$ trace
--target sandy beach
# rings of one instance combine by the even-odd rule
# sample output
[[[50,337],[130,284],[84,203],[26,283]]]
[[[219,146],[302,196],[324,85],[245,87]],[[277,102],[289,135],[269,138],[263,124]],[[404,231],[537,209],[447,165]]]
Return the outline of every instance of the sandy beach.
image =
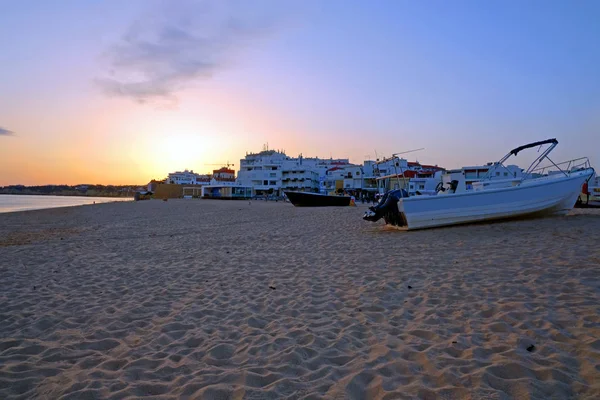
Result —
[[[600,210],[573,210],[570,216],[409,232],[400,231],[361,220],[365,206],[341,208],[296,208],[288,203],[200,200],[152,200],[0,214],[0,399],[131,399],[146,396],[162,399],[600,399]]]

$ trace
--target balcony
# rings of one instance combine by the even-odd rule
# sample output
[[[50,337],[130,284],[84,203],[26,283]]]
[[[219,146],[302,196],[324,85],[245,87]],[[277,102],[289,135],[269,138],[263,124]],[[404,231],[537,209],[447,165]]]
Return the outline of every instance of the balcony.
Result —
[[[277,190],[281,187],[278,185],[266,185],[260,184],[262,185],[254,185],[254,189],[257,190],[267,190],[272,189]]]

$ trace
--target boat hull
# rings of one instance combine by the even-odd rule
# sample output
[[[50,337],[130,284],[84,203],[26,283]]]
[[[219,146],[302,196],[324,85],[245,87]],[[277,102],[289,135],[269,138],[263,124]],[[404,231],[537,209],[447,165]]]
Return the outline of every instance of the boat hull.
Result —
[[[406,198],[400,199],[398,203],[398,210],[403,216],[408,230],[412,230],[445,226],[469,223],[507,219],[518,217],[531,217],[566,214],[574,207],[582,185],[592,174],[594,170],[586,170],[571,173],[569,176],[547,177],[524,182],[518,186],[454,194]]]
[[[293,205],[297,207],[315,207],[338,206],[349,206],[352,198],[348,196],[334,196],[305,192],[301,192],[283,191]]]

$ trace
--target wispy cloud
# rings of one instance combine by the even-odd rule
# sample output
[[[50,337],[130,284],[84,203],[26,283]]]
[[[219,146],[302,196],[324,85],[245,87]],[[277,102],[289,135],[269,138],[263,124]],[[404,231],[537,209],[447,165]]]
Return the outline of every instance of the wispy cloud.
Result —
[[[7,129],[0,127],[0,136],[10,136],[14,134],[15,133]]]
[[[105,55],[110,66],[107,75],[95,81],[110,96],[127,97],[141,103],[154,100],[177,102],[176,93],[196,81],[210,78],[239,61],[242,51],[275,31],[282,21],[284,14],[276,2],[231,0],[199,1],[164,1],[133,24],[117,44],[108,49]]]

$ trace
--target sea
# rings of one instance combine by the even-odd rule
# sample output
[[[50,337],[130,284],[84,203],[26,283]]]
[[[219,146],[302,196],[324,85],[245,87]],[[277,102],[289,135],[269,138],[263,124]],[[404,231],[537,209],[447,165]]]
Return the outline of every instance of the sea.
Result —
[[[96,197],[74,196],[61,196],[39,195],[6,195],[0,194],[0,213],[33,210],[52,208],[73,206],[121,201],[132,201],[133,198]]]

